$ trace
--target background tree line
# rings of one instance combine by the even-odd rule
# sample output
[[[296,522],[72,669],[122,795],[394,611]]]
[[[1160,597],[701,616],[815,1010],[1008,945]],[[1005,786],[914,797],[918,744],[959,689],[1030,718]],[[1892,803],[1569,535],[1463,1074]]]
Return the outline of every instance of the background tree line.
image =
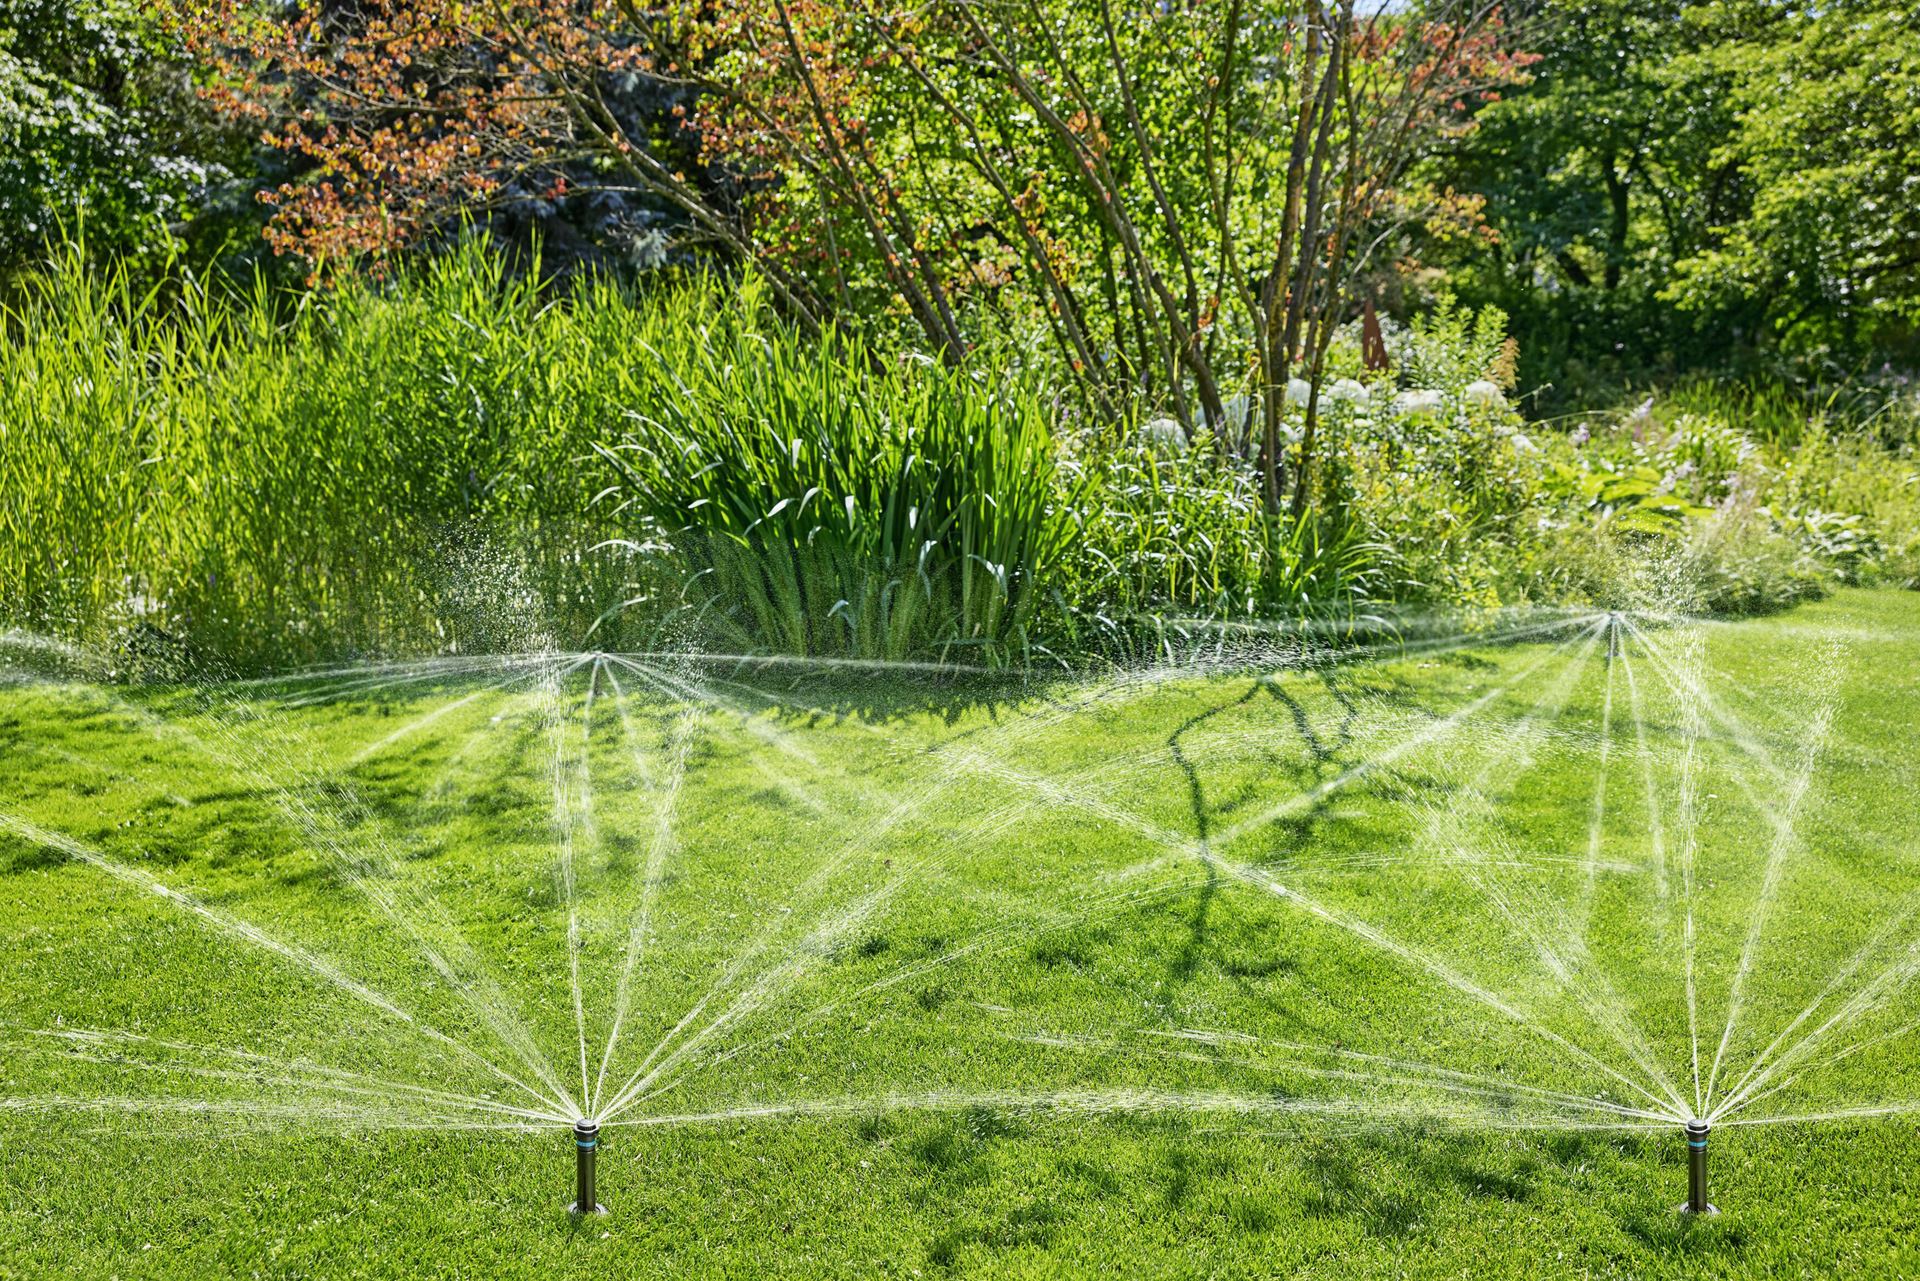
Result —
[[[799,320],[898,328],[923,350],[954,355],[994,329],[1042,329],[1066,383],[1093,413],[1140,401],[1233,449],[1272,451],[1274,395],[1363,296],[1402,313],[1442,292],[1504,308],[1527,333],[1520,383],[1563,405],[1596,387],[1783,357],[1845,369],[1912,360],[1920,305],[1920,53],[1911,5],[1861,0],[1811,8],[1752,0],[1413,5],[1388,14],[1257,0],[1132,8],[1105,0],[954,0],[905,10],[861,0],[759,0],[743,5],[531,2],[478,8],[428,0],[262,5],[249,0],[3,0],[0,4],[0,271],[15,274],[79,231],[99,257],[294,266],[289,276],[376,261],[474,223],[522,244],[537,230],[547,266],[638,273],[700,259],[753,262]]]
[[[1361,8],[1355,0],[1231,0],[1127,6],[1115,0],[662,0],[160,0],[141,6],[7,3],[0,117],[0,616],[129,655],[197,653],[246,664],[527,641],[447,631],[470,583],[575,637],[698,633],[732,650],[942,656],[1011,663],[1176,647],[1187,630],[1308,618],[1361,629],[1378,609],[1635,602],[1734,612],[1781,606],[1837,582],[1920,583],[1920,402],[1897,385],[1914,351],[1914,44],[1894,6],[1615,2],[1516,10],[1465,0]],[[1812,400],[1784,373],[1850,379],[1858,403]]]
[[[1920,304],[1920,12],[1909,4],[1846,0],[1823,6],[1748,1],[1577,0],[1517,6],[1512,16],[1540,57],[1530,82],[1473,111],[1476,127],[1432,166],[1430,177],[1477,200],[1483,233],[1427,241],[1420,256],[1463,299],[1500,304],[1525,334],[1521,385],[1555,384],[1560,405],[1604,384],[1788,358],[1828,375],[1856,373],[1886,361],[1912,366]]]

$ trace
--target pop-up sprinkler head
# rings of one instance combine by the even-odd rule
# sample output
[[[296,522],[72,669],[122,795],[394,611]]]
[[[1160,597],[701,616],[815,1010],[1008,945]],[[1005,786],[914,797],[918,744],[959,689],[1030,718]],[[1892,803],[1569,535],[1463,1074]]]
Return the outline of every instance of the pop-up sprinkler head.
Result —
[[[576,1198],[569,1208],[572,1214],[607,1214],[606,1207],[598,1203],[596,1197],[596,1163],[598,1144],[599,1125],[597,1121],[583,1118],[574,1123],[573,1132],[576,1148]]]
[[[1684,1128],[1688,1152],[1688,1200],[1681,1208],[1683,1213],[1705,1217],[1715,1216],[1720,1212],[1708,1200],[1706,1157],[1710,1122],[1702,1118],[1687,1121]]]
[[[1608,650],[1606,655],[1609,660],[1624,656],[1624,621],[1618,612],[1610,612],[1607,617]]]

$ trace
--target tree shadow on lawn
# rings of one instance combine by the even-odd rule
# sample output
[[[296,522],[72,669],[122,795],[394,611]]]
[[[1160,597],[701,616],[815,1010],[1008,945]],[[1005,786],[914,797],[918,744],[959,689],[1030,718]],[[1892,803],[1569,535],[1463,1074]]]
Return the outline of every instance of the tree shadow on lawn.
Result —
[[[1130,1213],[1188,1220],[1211,1231],[1257,1236],[1299,1219],[1336,1221],[1374,1239],[1403,1240],[1438,1230],[1431,1221],[1456,1200],[1479,1212],[1541,1214],[1555,1184],[1571,1184],[1616,1156],[1621,1137],[1569,1133],[1503,1152],[1500,1136],[1419,1128],[1352,1133],[1288,1132],[1198,1133],[1165,1116],[1118,1116],[1091,1121],[1033,1120],[980,1108],[959,1116],[863,1122],[862,1137],[875,1142],[895,1126],[921,1185],[917,1198],[934,1218],[970,1189],[973,1204],[1005,1183],[1008,1196],[987,1195],[996,1211],[942,1228],[927,1241],[928,1260],[940,1268],[955,1266],[968,1246],[992,1252],[1050,1246],[1076,1203],[1124,1202]],[[1028,1144],[1058,1124],[1082,1130],[1043,1157],[1047,1176],[1036,1181],[1024,1153],[994,1154],[1000,1143]],[[1622,1229],[1648,1245],[1667,1247],[1686,1229],[1662,1208],[1623,1222]],[[1629,1157],[1642,1160],[1649,1151],[1644,1141],[1628,1136]],[[1089,1140],[1124,1149],[1090,1156]],[[1034,1200],[1035,1184],[1050,1190],[1045,1199]],[[1142,1182],[1158,1194],[1142,1201]]]
[[[1270,753],[1264,754],[1276,772],[1288,773],[1299,794],[1313,797],[1304,812],[1275,819],[1267,826],[1282,834],[1287,847],[1311,848],[1339,793],[1318,790],[1361,763],[1342,756],[1354,743],[1354,728],[1362,713],[1350,687],[1352,678],[1322,667],[1314,673],[1341,713],[1330,733],[1316,728],[1305,706],[1275,677],[1267,673],[1253,679],[1237,696],[1226,698],[1188,717],[1167,737],[1168,750],[1184,782],[1195,835],[1203,845],[1211,841],[1215,819],[1239,811],[1257,795],[1271,797],[1267,779],[1243,785],[1244,795],[1225,805],[1210,800],[1204,778],[1182,743],[1183,738],[1219,715],[1248,706],[1263,693],[1284,708],[1306,757],[1292,760]],[[1186,941],[1169,964],[1169,978],[1178,984],[1192,979],[1207,943],[1212,906],[1220,888],[1220,873],[1210,865],[1205,883],[1199,889]],[[1391,794],[1429,791],[1441,785],[1393,765],[1371,771],[1365,785],[1377,793],[1386,788]],[[1370,688],[1369,697],[1434,722],[1443,714],[1423,703],[1405,681],[1383,690]],[[1267,977],[1272,970],[1243,975],[1224,965],[1238,980]]]
[[[74,860],[69,854],[52,846],[29,841],[6,832],[0,832],[0,854],[6,855],[3,873],[10,876],[50,870]]]
[[[809,727],[852,720],[877,726],[931,718],[951,727],[974,715],[985,714],[986,725],[962,732],[957,739],[997,724],[1003,716],[1036,705],[1057,709],[1065,706],[1061,695],[1075,684],[1073,678],[1053,673],[994,673],[970,671],[942,674],[807,665],[784,662],[747,660],[728,665],[702,664],[703,677],[731,689],[743,687],[743,696],[759,700],[786,724]]]
[[[459,697],[491,687],[531,684],[534,676],[491,672],[455,672],[387,673],[369,665],[368,670],[308,678],[293,676],[270,682],[132,685],[115,689],[115,698],[154,717],[171,720],[213,719],[242,724],[268,716],[313,709],[384,717],[411,710],[421,702]]]
[[[805,665],[804,660],[766,660],[702,665],[708,675],[747,686],[784,719],[807,726],[845,719],[879,725],[932,717],[950,727],[984,713],[984,723],[962,730],[944,742],[959,742],[1000,725],[1006,717],[1059,713],[1073,714],[1104,705],[1108,692],[1161,688],[1156,682],[1137,687],[1127,682],[1126,672],[1083,674],[1055,671],[1001,673],[967,670],[943,674],[920,674],[877,667],[867,670]],[[1345,710],[1342,722],[1335,732],[1336,747],[1346,747],[1360,713],[1341,675],[1350,670],[1336,661],[1311,668]],[[1238,682],[1234,673],[1196,668],[1189,677],[1176,677],[1165,684]],[[1264,670],[1250,682],[1254,687],[1275,682]],[[1374,659],[1358,663],[1352,671],[1376,668]],[[1252,696],[1251,692],[1228,701],[1227,707]],[[1404,692],[1413,689],[1407,681],[1396,682]],[[1202,721],[1225,707],[1201,714]]]
[[[1531,1215],[1545,1211],[1556,1187],[1574,1186],[1596,1169],[1614,1166],[1623,1155],[1634,1161],[1646,1160],[1656,1149],[1648,1139],[1633,1134],[1572,1132],[1539,1134],[1522,1149],[1503,1151],[1504,1135],[1413,1127],[1333,1135],[1303,1135],[1292,1156],[1311,1186],[1297,1205],[1302,1217],[1348,1221],[1374,1238],[1403,1239],[1428,1230],[1428,1221],[1447,1198],[1456,1197],[1477,1209],[1501,1214],[1503,1207]],[[1624,1231],[1649,1245],[1668,1246],[1684,1234],[1688,1224],[1664,1202],[1644,1214],[1634,1213],[1619,1224]],[[1286,1206],[1274,1207],[1275,1218],[1288,1213]]]
[[[1375,1237],[1405,1237],[1419,1230],[1426,1200],[1408,1188],[1449,1189],[1470,1201],[1524,1204],[1535,1198],[1540,1181],[1550,1173],[1545,1164],[1529,1154],[1504,1164],[1476,1136],[1372,1133],[1342,1137],[1337,1148],[1319,1143],[1300,1160],[1314,1185],[1300,1207],[1305,1217],[1347,1219]],[[1584,1158],[1576,1152],[1557,1152],[1556,1161],[1564,1169],[1577,1167]]]

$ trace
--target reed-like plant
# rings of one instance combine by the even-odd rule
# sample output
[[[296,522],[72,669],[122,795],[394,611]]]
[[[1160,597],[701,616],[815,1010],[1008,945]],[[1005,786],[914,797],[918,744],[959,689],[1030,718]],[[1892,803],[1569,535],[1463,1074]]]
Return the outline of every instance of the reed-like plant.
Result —
[[[1077,534],[1069,569],[1060,582],[1061,605],[1079,644],[1132,652],[1158,644],[1166,619],[1223,621],[1351,619],[1385,587],[1378,569],[1383,549],[1367,541],[1360,525],[1337,514],[1268,512],[1255,470],[1204,447],[1164,453],[1139,443],[1089,450],[1074,466],[1082,472],[1090,501],[1076,505]]]
[[[478,243],[395,280],[289,297],[175,279],[148,293],[74,255],[22,286],[0,352],[0,620],[110,649],[264,667],[354,654],[586,641],[607,645],[690,619],[725,641],[785,652],[1014,660],[1031,648],[1044,585],[1066,539],[1047,417],[1033,391],[977,368],[891,363],[852,339],[806,337],[779,323],[753,287],[697,279],[643,295],[592,280],[553,294]]]
[[[722,307],[705,291],[688,292],[655,309],[632,367],[636,387],[624,438],[600,449],[616,477],[617,510],[642,536],[674,547],[689,571],[683,599],[702,627],[743,644],[791,653],[886,658],[929,655],[998,663],[1029,658],[1043,595],[1070,532],[1056,487],[1053,441],[1039,395],[977,367],[956,369],[918,360],[887,364],[871,347],[844,334],[808,341],[777,323],[751,288]]]
[[[613,532],[592,504],[591,446],[626,397],[617,357],[632,344],[635,308],[615,290],[583,290],[565,306],[551,307],[528,278],[506,275],[499,256],[474,245],[401,282],[290,298],[176,278],[143,293],[122,272],[92,268],[78,251],[23,286],[0,327],[0,615],[9,623],[101,646],[260,667],[370,651],[414,651],[578,636],[628,584],[636,567],[581,552]]]

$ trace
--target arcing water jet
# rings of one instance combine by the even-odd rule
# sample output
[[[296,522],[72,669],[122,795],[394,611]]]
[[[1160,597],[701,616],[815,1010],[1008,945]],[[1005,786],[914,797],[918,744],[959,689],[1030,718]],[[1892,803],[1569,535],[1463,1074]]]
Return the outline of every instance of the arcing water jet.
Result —
[[[1704,1119],[1696,1119],[1686,1122],[1684,1129],[1688,1150],[1688,1199],[1681,1209],[1684,1214],[1711,1217],[1720,1213],[1708,1198],[1706,1157],[1710,1122]]]
[[[582,1118],[574,1122],[573,1131],[576,1148],[576,1198],[569,1208],[570,1212],[577,1215],[589,1214],[602,1215],[609,1211],[596,1200],[596,1165],[598,1145],[599,1123],[595,1120]]]

